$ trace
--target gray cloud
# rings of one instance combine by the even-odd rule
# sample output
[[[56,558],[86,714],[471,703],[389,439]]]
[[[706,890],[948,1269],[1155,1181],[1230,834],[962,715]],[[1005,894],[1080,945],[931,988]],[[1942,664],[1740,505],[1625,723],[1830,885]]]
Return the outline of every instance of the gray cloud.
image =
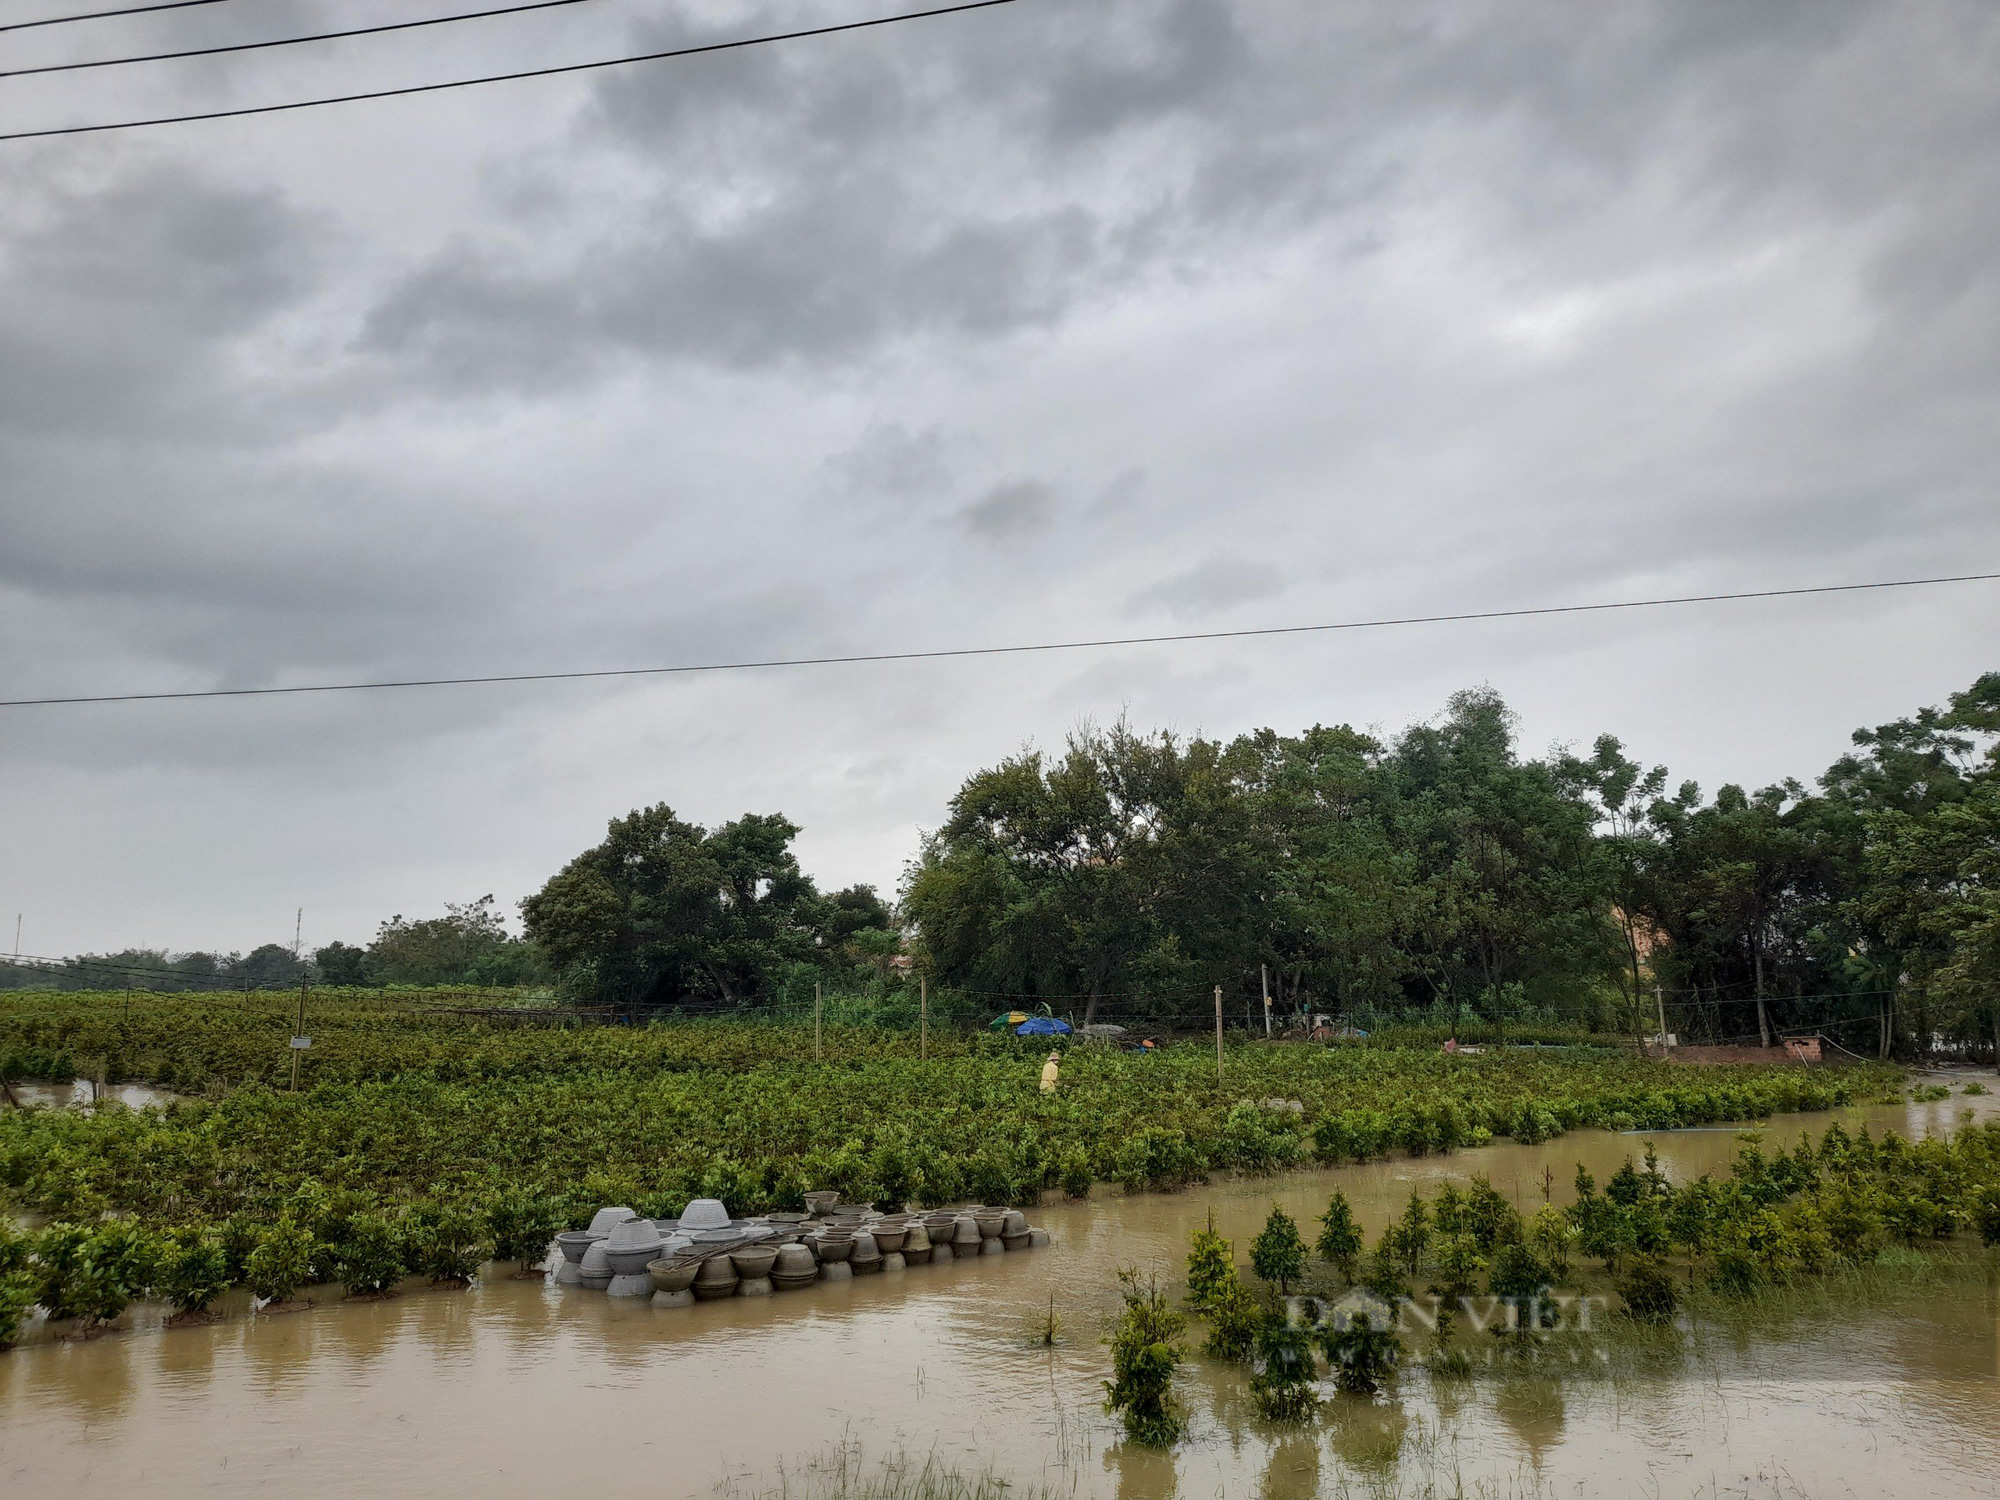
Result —
[[[2000,546],[1988,489],[2000,452],[2000,156],[2000,14],[1979,0],[1632,6],[1585,16],[1561,4],[1041,0],[988,13],[577,79],[15,151],[0,168],[0,676],[13,694],[696,661],[1130,633],[1129,620],[1322,619],[1952,570]],[[702,818],[779,806],[804,823],[810,866],[886,886],[963,771],[1093,714],[1208,728],[1422,718],[1465,682],[1490,681],[1520,707],[1529,744],[1610,730],[1707,783],[1813,771],[1858,723],[1893,717],[1987,667],[2000,609],[1978,591],[1559,624],[564,688],[62,714],[0,720],[0,897],[58,948],[146,940],[250,945],[304,903],[327,937],[488,890],[517,897],[626,807],[662,797]],[[835,16],[809,5],[703,20],[589,8],[394,45],[8,91],[8,121],[197,107],[640,50]],[[269,21],[221,6],[160,19],[161,35],[244,40]],[[342,9],[290,6],[302,30]]]

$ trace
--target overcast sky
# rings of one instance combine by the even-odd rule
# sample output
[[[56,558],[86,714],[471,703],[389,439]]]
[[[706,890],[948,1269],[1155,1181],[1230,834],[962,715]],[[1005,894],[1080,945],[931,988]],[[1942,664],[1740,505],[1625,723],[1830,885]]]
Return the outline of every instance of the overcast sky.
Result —
[[[2000,566],[2000,9],[1987,0],[1378,4],[1261,0],[1026,0],[994,10],[727,55],[280,116],[0,146],[0,696],[176,689],[888,650],[1305,622],[1990,570]],[[1606,732],[1705,785],[1817,774],[1859,725],[1905,714],[2000,665],[2000,584],[1895,593],[1057,656],[317,698],[0,710],[0,908],[29,953],[289,942],[299,906],[309,947],[492,892],[509,908],[630,807],[661,800],[700,822],[781,809],[817,879],[888,889],[964,774],[1091,718],[1222,735],[1344,721],[1392,732],[1484,682],[1517,708],[1529,751]],[[241,57],[8,81],[0,130],[213,108],[606,56],[890,12],[871,0],[594,0],[536,15]],[[239,0],[164,15],[0,34],[0,67],[247,39],[411,15],[394,0]],[[0,22],[89,7],[73,0],[0,0]]]

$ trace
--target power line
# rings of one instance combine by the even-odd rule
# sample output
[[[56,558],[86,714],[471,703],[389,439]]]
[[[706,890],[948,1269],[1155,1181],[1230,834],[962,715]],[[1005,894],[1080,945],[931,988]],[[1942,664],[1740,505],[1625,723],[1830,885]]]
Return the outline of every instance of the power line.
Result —
[[[0,32],[45,27],[108,18],[179,9],[218,3],[224,0],[161,0],[161,2],[117,9],[44,18],[20,22],[0,24]]]
[[[581,73],[623,66],[714,53],[873,28],[1012,4],[1017,0],[963,0],[959,3],[924,10],[752,37],[578,63],[264,105],[104,123],[0,133],[0,141],[48,138],[261,115],[430,93],[495,83]]]
[[[213,46],[167,52],[41,65],[0,71],[0,78],[18,77],[230,54],[402,31],[570,6],[585,0],[532,0],[528,3],[514,4],[485,10],[292,37]]]
[[[0,709],[100,703],[173,701],[673,675],[998,656],[1379,629],[1413,625],[1457,623],[1630,610],[1672,606],[1924,587],[1944,584],[2000,580],[1999,572],[1566,605],[1544,606],[1327,623],[1005,645],[707,663],[221,689],[81,695],[0,701]]]

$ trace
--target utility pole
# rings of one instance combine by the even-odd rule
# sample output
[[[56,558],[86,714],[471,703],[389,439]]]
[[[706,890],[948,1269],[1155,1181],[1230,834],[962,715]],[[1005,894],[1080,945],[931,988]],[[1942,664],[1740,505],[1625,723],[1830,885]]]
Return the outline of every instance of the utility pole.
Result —
[[[1264,1027],[1267,1040],[1272,1036],[1272,1003],[1268,982],[1268,966],[1260,962],[1260,986],[1262,993]]]
[[[927,1018],[928,1014],[927,997],[927,976],[920,976],[920,1059],[927,1059]]]
[[[1223,1080],[1223,1030],[1222,1007],[1222,987],[1218,984],[1214,988],[1216,1051],[1218,1083]]]
[[[822,1060],[822,1025],[823,983],[816,981],[815,986],[815,1061]]]
[[[296,1024],[294,1034],[291,1040],[292,1058],[291,1091],[298,1092],[302,1051],[310,1046],[310,1039],[304,1032],[307,983],[306,975],[301,971]]]
[[[295,962],[301,959],[303,907],[297,909],[295,920],[295,937],[293,951]]]

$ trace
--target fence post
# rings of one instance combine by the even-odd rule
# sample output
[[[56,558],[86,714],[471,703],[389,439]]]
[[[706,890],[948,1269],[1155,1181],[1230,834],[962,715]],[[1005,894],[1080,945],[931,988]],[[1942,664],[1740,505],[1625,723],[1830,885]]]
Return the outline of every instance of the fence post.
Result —
[[[928,1023],[927,990],[927,976],[920,975],[920,1060],[927,1059],[927,1027]]]
[[[1663,1057],[1669,1056],[1667,1037],[1667,1030],[1664,1012],[1662,987],[1656,984],[1655,988],[1656,1008],[1658,1019],[1658,1026]]]
[[[822,1023],[823,983],[816,981],[815,986],[815,1061],[822,1060]]]
[[[1223,1029],[1222,1006],[1222,987],[1218,984],[1214,988],[1216,1051],[1218,1083],[1223,1080]]]
[[[1267,1040],[1272,1034],[1272,1006],[1268,982],[1268,965],[1260,962],[1260,987],[1262,994],[1264,1024]]]
[[[299,1086],[301,1057],[301,1049],[297,1043],[306,1035],[304,1030],[307,983],[306,975],[302,970],[301,975],[297,1019],[291,1046],[292,1058],[291,1091],[296,1092]]]

